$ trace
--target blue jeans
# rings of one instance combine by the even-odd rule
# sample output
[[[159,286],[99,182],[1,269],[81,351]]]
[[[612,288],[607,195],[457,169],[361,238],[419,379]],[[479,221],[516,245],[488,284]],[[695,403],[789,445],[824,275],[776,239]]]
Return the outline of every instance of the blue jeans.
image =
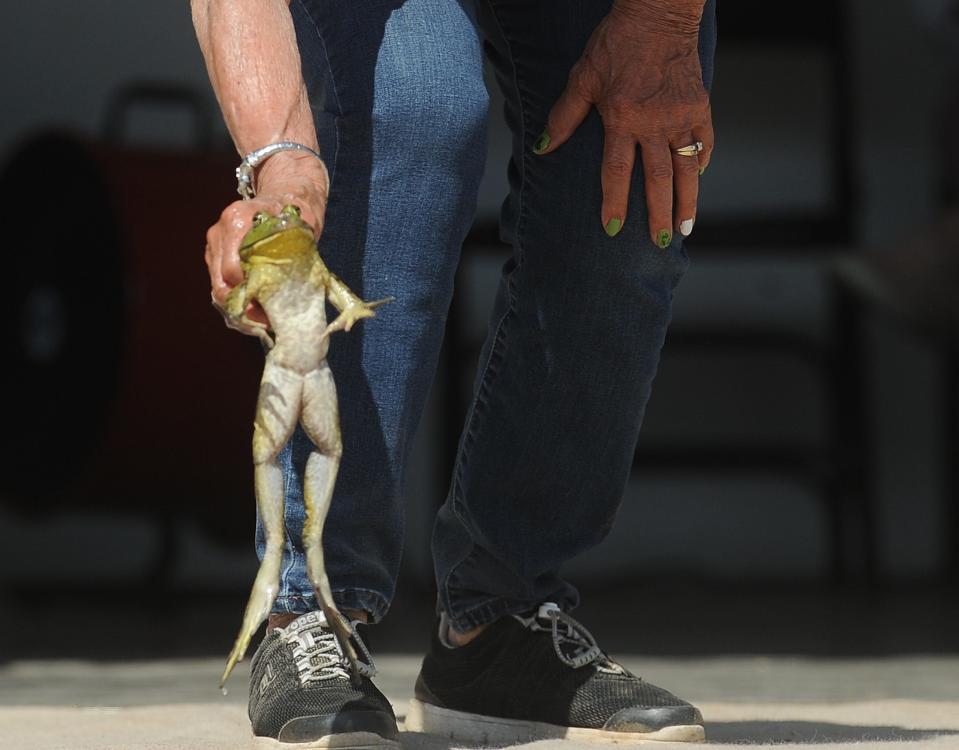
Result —
[[[460,630],[551,600],[573,608],[578,594],[558,573],[562,563],[598,543],[612,526],[627,479],[669,318],[672,294],[689,262],[680,239],[663,251],[649,240],[641,166],[638,162],[625,227],[615,238],[607,237],[600,222],[602,127],[595,110],[557,153],[539,158],[530,151],[592,31],[611,6],[607,0],[293,0],[291,7],[320,144],[331,175],[330,201],[319,249],[330,268],[367,300],[393,295],[397,300],[348,334],[337,334],[328,357],[339,387],[344,454],[324,537],[327,568],[338,606],[366,610],[376,622],[386,613],[393,595],[402,549],[404,468],[437,362],[461,244],[472,221],[485,156],[488,98],[483,79],[484,46],[504,92],[513,148],[501,232],[513,251],[503,270],[448,496],[436,519],[432,546],[440,605]],[[286,477],[287,546],[275,612],[303,612],[316,608],[300,538],[304,515],[301,479],[311,444],[299,429],[281,455]],[[705,84],[710,85],[715,37],[714,0],[708,0],[700,45]]]

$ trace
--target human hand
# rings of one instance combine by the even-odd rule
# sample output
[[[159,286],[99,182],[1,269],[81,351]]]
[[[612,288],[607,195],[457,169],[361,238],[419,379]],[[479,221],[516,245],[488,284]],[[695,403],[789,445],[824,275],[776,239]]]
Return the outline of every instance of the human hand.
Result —
[[[329,187],[329,178],[324,164],[311,155],[304,159],[300,155],[283,152],[274,155],[262,165],[257,176],[258,193],[253,199],[235,201],[226,207],[215,224],[206,233],[205,259],[211,282],[211,293],[214,304],[223,310],[230,291],[244,280],[239,257],[239,248],[243,238],[252,226],[253,215],[261,211],[276,215],[288,204],[300,207],[301,218],[313,228],[314,234],[318,239],[322,231]],[[255,300],[246,306],[244,313],[250,322],[267,326],[270,322]],[[252,335],[258,335],[259,331],[238,329]]]
[[[714,143],[709,100],[703,84],[698,51],[698,32],[703,0],[617,0],[608,16],[596,27],[583,55],[571,71],[567,87],[550,112],[545,130],[533,148],[537,154],[550,154],[569,139],[595,105],[604,123],[605,141],[601,172],[603,195],[601,221],[608,235],[614,236],[621,230],[627,214],[627,205],[637,145],[641,148],[651,240],[662,249],[671,243],[674,229],[686,236],[691,233],[696,216],[699,177],[709,163]],[[704,145],[696,157],[676,154],[674,150],[700,142]]]

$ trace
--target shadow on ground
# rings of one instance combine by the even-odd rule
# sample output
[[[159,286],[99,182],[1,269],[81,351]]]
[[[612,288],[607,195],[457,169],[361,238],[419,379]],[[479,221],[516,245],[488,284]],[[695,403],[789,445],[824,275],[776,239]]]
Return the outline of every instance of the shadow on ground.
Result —
[[[948,730],[919,730],[893,726],[866,726],[807,721],[733,721],[729,722],[707,722],[706,728],[708,744],[726,745],[731,744],[768,746],[787,743],[813,745],[839,743],[923,741],[948,736],[959,736],[959,732]],[[401,735],[401,745],[412,750],[451,750],[462,745],[444,737],[404,731]]]
[[[809,721],[731,721],[731,722],[706,722],[706,736],[710,744],[759,744],[764,745],[784,743],[805,744],[820,744],[844,742],[893,742],[926,740],[942,736],[958,736],[959,732],[950,730],[908,729],[896,726],[873,726],[849,725]]]
[[[427,734],[416,732],[400,731],[400,741],[402,746],[410,750],[452,750],[452,748],[462,746],[450,739],[442,736]]]

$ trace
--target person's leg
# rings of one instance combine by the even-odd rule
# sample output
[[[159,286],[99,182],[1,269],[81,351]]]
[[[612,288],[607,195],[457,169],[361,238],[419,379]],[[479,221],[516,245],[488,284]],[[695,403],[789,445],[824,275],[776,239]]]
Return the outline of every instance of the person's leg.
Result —
[[[567,143],[549,156],[535,156],[531,149],[596,24],[609,11],[610,0],[480,0],[480,21],[506,102],[506,117],[515,139],[509,171],[511,191],[503,211],[503,232],[514,248],[503,274],[448,498],[438,515],[433,545],[440,604],[456,630],[465,631],[509,613],[525,612],[544,601],[558,602],[565,611],[576,605],[577,591],[560,577],[561,564],[599,542],[610,530],[629,476],[640,427],[670,316],[672,292],[689,263],[680,237],[662,251],[649,238],[641,162],[637,159],[626,222],[618,236],[607,237],[600,221],[603,128],[595,109]],[[707,86],[711,82],[714,40],[714,1],[705,10],[701,38],[702,65]]]
[[[484,158],[488,99],[482,77],[482,50],[474,19],[457,0],[383,0],[362,3],[322,0],[293,0],[291,5],[322,152],[331,175],[330,201],[319,249],[329,267],[365,299],[396,298],[352,331],[333,335],[329,358],[340,400],[343,455],[323,542],[328,573],[338,607],[366,611],[373,622],[384,616],[393,594],[403,537],[402,479],[408,451],[435,369],[460,246],[471,222]],[[303,553],[303,473],[313,445],[299,428],[280,458],[285,471],[287,536],[280,590],[273,612],[301,614],[317,608]],[[263,535],[258,531],[258,549],[263,552]]]
[[[619,235],[609,238],[600,221],[603,130],[595,111],[558,151],[539,158],[530,151],[592,30],[610,7],[608,0],[481,0],[481,20],[492,59],[507,100],[507,119],[514,135],[510,196],[504,208],[503,228],[514,249],[503,275],[449,495],[439,514],[434,535],[434,554],[442,615],[416,683],[405,727],[442,734],[463,743],[512,744],[541,739],[702,741],[703,717],[693,705],[634,675],[606,655],[585,628],[566,614],[577,602],[577,592],[559,576],[561,564],[603,539],[613,522],[632,464],[638,433],[670,315],[671,294],[687,266],[686,252],[678,240],[663,251],[650,242],[640,164],[633,178],[629,215]],[[708,72],[712,49],[712,2],[703,29],[704,67]]]

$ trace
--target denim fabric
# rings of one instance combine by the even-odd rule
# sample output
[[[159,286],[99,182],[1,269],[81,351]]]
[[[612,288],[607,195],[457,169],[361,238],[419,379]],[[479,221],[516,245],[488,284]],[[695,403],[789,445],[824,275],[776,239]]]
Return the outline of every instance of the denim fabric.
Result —
[[[670,314],[672,292],[689,263],[679,239],[663,251],[649,241],[640,163],[634,178],[628,217],[618,237],[608,238],[600,225],[602,126],[594,111],[562,149],[547,157],[532,156],[532,146],[594,27],[611,6],[608,0],[386,0],[367,2],[293,0],[291,7],[321,147],[331,173],[330,203],[319,247],[329,266],[364,298],[397,297],[374,320],[335,337],[329,359],[339,386],[344,455],[324,538],[327,567],[338,606],[368,610],[375,622],[384,615],[392,598],[402,549],[404,466],[437,361],[459,249],[473,216],[485,152],[487,96],[483,81],[483,42],[506,98],[506,116],[514,141],[501,233],[513,248],[502,275],[448,497],[437,518],[432,544],[441,606],[461,630],[550,599],[574,607],[577,592],[558,575],[562,563],[599,542],[611,528],[626,482]],[[300,540],[303,518],[301,476],[311,444],[299,429],[283,452],[288,538],[276,612],[304,612],[316,607]],[[708,0],[699,44],[705,82],[710,85],[715,37],[714,0]],[[257,545],[262,554],[264,536],[258,523]]]

